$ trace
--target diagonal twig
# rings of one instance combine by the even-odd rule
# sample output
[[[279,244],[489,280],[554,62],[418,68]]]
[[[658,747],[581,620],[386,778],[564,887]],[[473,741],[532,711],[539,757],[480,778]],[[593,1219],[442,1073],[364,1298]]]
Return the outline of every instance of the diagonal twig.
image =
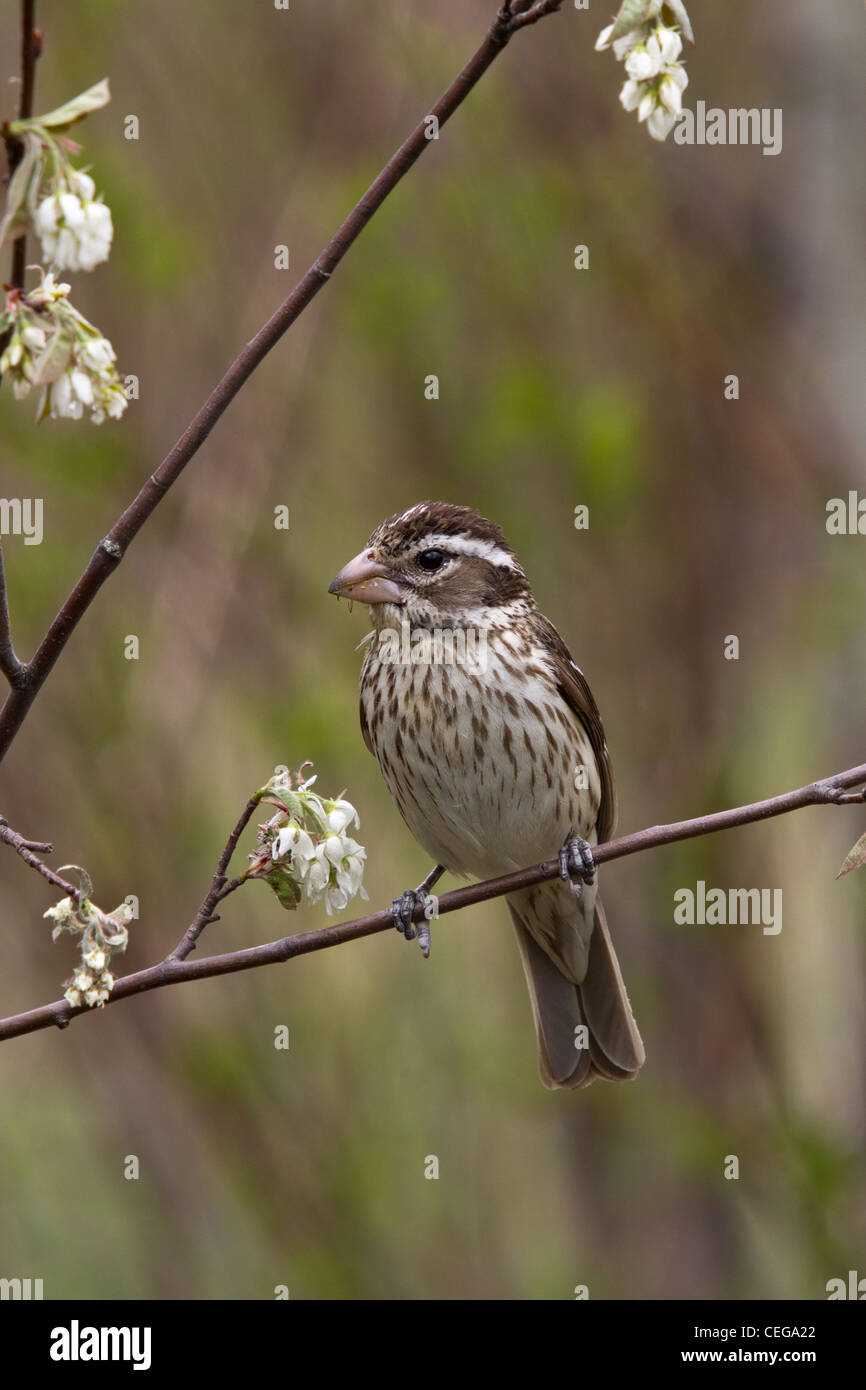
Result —
[[[3,550],[0,543],[0,670],[13,688],[21,686],[26,680],[26,668],[16,655],[12,641]]]
[[[215,906],[243,883],[243,877],[238,877],[229,882],[226,875],[226,871],[239,839],[260,802],[257,794],[249,799],[224,848],[217,865],[210,888],[192,922],[177,945],[166,959],[171,960],[184,960],[194,949],[203,929],[210,923],[220,919],[213,914]]]
[[[5,818],[0,815],[0,842],[7,844],[23,858],[27,864],[41,874],[49,883],[63,891],[66,896],[72,897],[76,901],[80,898],[81,890],[68,882],[42,862],[38,855],[53,852],[53,846],[50,842],[30,841],[11,828]]]
[[[562,0],[537,0],[537,3],[531,3],[525,6],[513,5],[511,9],[512,16],[509,27],[512,33],[523,27],[534,24],[547,15],[558,11]]]
[[[206,440],[210,432],[256,368],[289,329],[329,279],[377,210],[430,144],[430,116],[436,116],[439,129],[453,115],[518,29],[558,9],[561,0],[542,0],[524,13],[514,13],[518,6],[502,4],[477,51],[405,141],[399,147],[284,302],[241,351],[168,454],[95,549],[89,563],[50,626],[26,670],[26,676],[8,696],[0,714],[0,760],[5,755],[56,662],[95,596],[119,565],[133,539]]]

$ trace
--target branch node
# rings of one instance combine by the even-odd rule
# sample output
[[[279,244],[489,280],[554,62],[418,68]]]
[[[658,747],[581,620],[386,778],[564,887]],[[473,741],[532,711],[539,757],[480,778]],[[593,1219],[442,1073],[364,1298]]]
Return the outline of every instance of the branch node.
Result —
[[[814,783],[811,789],[814,795],[814,800],[818,803],[838,805],[860,803],[866,801],[866,787],[853,792],[841,785],[835,778],[821,780]]]
[[[16,658],[15,664],[8,669],[4,669],[4,673],[10,686],[16,690],[22,690],[26,689],[29,682],[31,673],[29,666]]]
[[[121,545],[109,536],[106,536],[100,543],[101,549],[110,556],[115,559],[120,560],[124,554]]]

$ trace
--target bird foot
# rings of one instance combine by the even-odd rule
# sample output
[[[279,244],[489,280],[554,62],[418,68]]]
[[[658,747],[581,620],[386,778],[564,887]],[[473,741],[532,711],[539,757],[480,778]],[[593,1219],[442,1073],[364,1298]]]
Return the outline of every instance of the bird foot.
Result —
[[[418,888],[407,890],[399,897],[393,900],[391,912],[397,930],[409,941],[417,939],[424,957],[429,959],[431,943],[430,919],[437,915],[437,899],[428,891],[438,880],[444,871],[443,866],[436,866]],[[422,906],[426,917],[417,925],[417,934],[412,918],[418,906]]]
[[[563,881],[570,881],[577,897],[581,896],[584,885],[591,886],[595,881],[596,868],[591,846],[587,841],[579,837],[575,837],[567,842],[559,851],[560,876]]]

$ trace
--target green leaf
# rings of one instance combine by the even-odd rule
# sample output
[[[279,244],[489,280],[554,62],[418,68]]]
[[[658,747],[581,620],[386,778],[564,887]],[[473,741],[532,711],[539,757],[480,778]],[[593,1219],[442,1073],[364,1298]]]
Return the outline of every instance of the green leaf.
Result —
[[[279,811],[285,811],[289,816],[301,821],[304,815],[304,807],[299,797],[285,786],[276,790],[263,789],[266,794],[260,797],[261,803],[273,806]]]
[[[34,385],[40,386],[56,381],[61,377],[72,359],[72,343],[69,337],[58,328],[49,337],[44,348],[38,356],[34,358],[32,379]]]
[[[658,16],[662,7],[662,0],[624,0],[615,20],[610,39],[611,43],[640,28],[645,24]]]
[[[77,876],[79,883],[79,890],[85,900],[92,897],[93,891],[92,882],[86,870],[80,866],[73,864],[65,864],[58,870],[59,874],[64,875],[70,870]]]
[[[296,910],[301,898],[301,887],[286,869],[280,866],[274,866],[270,873],[262,876],[264,881],[272,888],[282,906],[287,910]]]
[[[679,27],[684,37],[694,45],[695,40],[689,17],[683,0],[665,0],[666,7],[671,13],[675,22]]]
[[[836,876],[837,879],[866,864],[866,833],[851,847]]]
[[[82,119],[92,112],[102,108],[108,104],[111,98],[108,79],[106,78],[55,110],[33,120],[32,125],[57,130],[64,129]],[[16,122],[12,122],[10,129],[15,133]]]
[[[0,225],[0,245],[4,242],[11,232],[13,238],[26,229],[26,218],[19,218],[19,214],[25,204],[32,179],[35,175],[37,184],[41,176],[41,165],[44,159],[39,143],[35,139],[24,136],[24,154],[13,176],[8,188],[5,214]]]

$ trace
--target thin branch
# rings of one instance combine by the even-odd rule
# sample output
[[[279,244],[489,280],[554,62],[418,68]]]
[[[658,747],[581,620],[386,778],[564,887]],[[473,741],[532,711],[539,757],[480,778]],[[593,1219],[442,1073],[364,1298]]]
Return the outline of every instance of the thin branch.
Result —
[[[21,0],[21,76],[18,109],[18,119],[23,120],[32,118],[35,87],[35,68],[37,59],[41,51],[41,35],[35,31],[35,0]],[[26,268],[26,233],[22,233],[13,243],[11,282],[13,288],[23,288]],[[13,138],[9,152],[9,171],[11,179],[23,155],[23,144]]]
[[[545,0],[523,15],[512,15],[505,6],[499,9],[480,47],[447,89],[391,158],[288,297],[240,353],[164,459],[95,550],[87,566],[55,618],[27,668],[27,681],[10,693],[0,714],[0,760],[5,755],[52,668],[99,590],[120,563],[134,538],[199,449],[246,381],[323,287],[383,202],[430,145],[429,115],[436,116],[440,129],[456,111],[506,45],[516,29],[558,9],[559,0]]]
[[[36,62],[41,53],[43,34],[35,29],[35,0],[21,0],[21,64],[17,119],[29,119],[33,113]],[[27,255],[26,248],[27,242],[26,233],[22,233],[13,241],[10,280],[11,287],[21,289],[24,285]],[[10,182],[24,154],[24,144],[14,136],[5,135],[5,141]],[[0,356],[5,349],[9,336],[8,332],[0,336]]]
[[[35,31],[35,0],[21,0],[21,71],[18,113],[19,119],[29,119],[33,112],[36,61],[41,50],[41,35]],[[14,689],[23,689],[28,677],[27,667],[16,657],[12,643],[3,552],[0,545],[0,669]],[[26,268],[26,234],[21,234],[13,243],[11,281],[12,288],[23,288]],[[22,142],[10,136],[6,143],[10,181],[25,151]],[[0,356],[5,348],[8,334],[0,335]]]
[[[27,678],[27,668],[16,656],[12,642],[3,551],[0,543],[0,670],[14,689],[23,685]]]
[[[538,3],[531,4],[518,13],[514,13],[517,7],[512,5],[512,17],[508,29],[513,33],[525,26],[534,24],[547,15],[558,11],[562,0],[538,0]]]
[[[228,883],[226,871],[240,836],[260,803],[259,796],[253,796],[247,803],[224,848],[217,865],[210,888],[195,917],[178,944],[166,959],[182,961],[192,952],[205,926],[220,919],[213,914],[215,906],[244,882],[240,876]]]
[[[274,964],[394,928],[390,909],[364,917],[242,950],[194,960],[177,959],[175,952],[157,965],[116,980],[108,1004],[164,986],[234,973]],[[689,820],[648,828],[595,847],[594,858],[599,864],[657,847],[774,817],[809,806],[865,803],[866,790],[852,795],[849,789],[866,784],[866,763],[825,779],[770,799]],[[438,917],[558,877],[560,870],[558,858],[504,876],[454,890],[437,898]],[[73,1009],[63,1000],[0,1021],[0,1041],[54,1026],[64,1028],[78,1014],[95,1012],[86,1008]],[[412,915],[417,922],[424,914],[420,903]]]
[[[49,883],[63,891],[65,895],[77,900],[80,896],[80,889],[71,884],[53,871],[36,856],[53,852],[53,845],[49,842],[40,842],[25,839],[22,835],[12,829],[4,817],[0,816],[0,842],[7,844],[11,847],[24,859],[27,864],[41,874]]]

